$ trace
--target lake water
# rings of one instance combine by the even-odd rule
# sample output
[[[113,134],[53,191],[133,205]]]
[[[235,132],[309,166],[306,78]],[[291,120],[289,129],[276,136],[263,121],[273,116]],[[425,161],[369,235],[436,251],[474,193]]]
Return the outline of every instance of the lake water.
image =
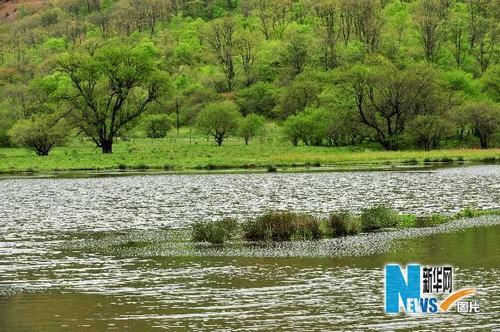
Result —
[[[428,213],[433,212],[452,213],[470,204],[483,209],[500,208],[500,166],[479,166],[428,171],[384,172],[140,176],[72,179],[0,179],[0,331],[137,330],[142,331],[158,329],[293,330],[417,330],[440,329],[452,331],[480,326],[487,330],[499,330],[500,323],[500,217],[486,217],[432,229],[407,230],[341,239],[271,245],[246,245],[235,243],[223,249],[196,246],[180,241],[177,237],[192,221],[230,215],[243,219],[270,209],[291,209],[322,214],[341,208],[358,211],[365,207],[382,203],[390,205],[402,212]],[[472,314],[445,313],[429,316],[387,316],[383,314],[383,266],[386,262],[435,264],[453,264],[456,268],[456,288],[470,286],[478,289],[482,313]]]

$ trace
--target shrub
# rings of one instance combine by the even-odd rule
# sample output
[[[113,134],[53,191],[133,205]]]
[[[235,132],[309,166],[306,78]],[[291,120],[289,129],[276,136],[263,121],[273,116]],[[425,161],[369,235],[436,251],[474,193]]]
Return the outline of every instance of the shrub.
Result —
[[[306,214],[301,214],[290,212],[270,212],[253,220],[248,221],[243,227],[244,236],[247,240],[260,241],[268,240],[277,241],[288,241],[293,238],[308,239],[316,239],[322,236],[318,220],[313,217]]]
[[[353,235],[358,234],[361,230],[361,223],[360,219],[355,218],[348,212],[344,212],[332,213],[329,218],[329,224],[335,236],[342,237],[342,236]]]
[[[193,242],[208,242],[214,244],[222,244],[226,241],[230,239],[237,228],[237,220],[230,218],[225,218],[219,221],[211,222],[196,222],[193,226],[191,235]]]
[[[240,120],[239,131],[240,136],[244,139],[246,145],[248,145],[250,140],[261,133],[263,129],[265,123],[265,119],[261,116],[254,114],[250,114]]]
[[[398,214],[393,210],[389,208],[382,206],[378,206],[363,210],[361,217],[362,229],[365,231],[374,231],[378,230],[382,228],[390,227],[394,227],[398,225],[400,218]]]
[[[171,127],[168,117],[165,115],[160,114],[150,115],[144,119],[146,135],[149,138],[164,138],[167,134]]]
[[[53,116],[39,115],[40,116],[35,116],[30,119],[18,121],[8,132],[10,139],[14,144],[34,150],[37,155],[42,156],[48,156],[49,152],[56,146],[63,144],[68,134],[68,128],[64,125],[64,121],[60,121]]]

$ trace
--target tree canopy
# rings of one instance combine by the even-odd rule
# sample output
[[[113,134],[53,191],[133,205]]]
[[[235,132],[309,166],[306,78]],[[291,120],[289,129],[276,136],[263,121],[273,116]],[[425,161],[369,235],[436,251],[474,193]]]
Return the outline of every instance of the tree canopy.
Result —
[[[105,153],[112,152],[113,142],[144,126],[150,115],[172,116],[178,133],[180,126],[193,126],[203,110],[218,105],[232,104],[241,115],[257,114],[269,121],[298,124],[311,113],[320,114],[315,121],[342,122],[348,133],[330,126],[330,139],[321,139],[321,144],[330,145],[376,142],[384,149],[412,147],[437,147],[437,141],[448,140],[454,145],[495,146],[499,144],[496,126],[486,144],[474,128],[478,120],[464,115],[464,105],[489,105],[499,107],[499,56],[500,6],[493,0],[315,0],[209,0],[205,1],[157,0],[63,0],[25,6],[0,22],[0,144],[9,145],[7,131],[17,122],[27,120],[38,114],[56,113],[64,116],[77,135],[84,135]],[[422,143],[423,137],[415,131],[418,122],[431,130],[447,127],[452,134],[430,139],[436,143]],[[43,102],[46,108],[33,107],[41,97],[40,88],[49,100]]]

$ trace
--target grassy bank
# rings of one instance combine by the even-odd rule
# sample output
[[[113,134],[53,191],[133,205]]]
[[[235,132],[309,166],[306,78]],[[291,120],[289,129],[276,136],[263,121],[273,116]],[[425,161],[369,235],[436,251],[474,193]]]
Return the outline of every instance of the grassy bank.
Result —
[[[196,222],[191,231],[191,238],[194,243],[206,242],[219,245],[231,240],[260,241],[278,242],[296,240],[316,240],[324,238],[344,237],[358,234],[375,232],[385,229],[394,229],[437,226],[454,220],[477,217],[487,215],[500,215],[500,210],[480,210],[467,208],[453,215],[433,214],[428,216],[402,215],[387,207],[380,206],[365,209],[361,214],[356,215],[345,211],[331,213],[328,218],[321,219],[305,213],[283,212],[270,212],[242,223],[230,218],[225,218],[218,221],[208,222]]]
[[[19,148],[0,148],[0,173],[69,171],[90,170],[135,170],[142,169],[184,171],[197,170],[267,168],[272,165],[282,168],[302,166],[335,166],[344,167],[360,165],[419,164],[438,162],[500,162],[500,149],[481,150],[475,149],[458,149],[423,151],[380,151],[376,146],[356,147],[351,148],[341,147],[337,148],[302,146],[295,147],[277,137],[271,137],[263,141],[254,139],[247,147],[242,140],[235,138],[230,139],[221,147],[215,146],[213,142],[201,136],[193,136],[190,140],[188,132],[184,132],[178,137],[172,135],[164,139],[135,139],[128,141],[120,141],[115,144],[113,155],[103,155],[91,142],[73,141],[65,147],[55,148],[48,157],[38,157],[31,151]]]

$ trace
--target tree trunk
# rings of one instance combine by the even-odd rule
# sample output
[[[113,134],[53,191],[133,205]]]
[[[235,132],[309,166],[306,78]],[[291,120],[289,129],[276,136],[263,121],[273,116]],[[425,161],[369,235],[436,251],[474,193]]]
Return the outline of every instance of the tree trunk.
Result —
[[[480,135],[480,143],[481,149],[488,149],[488,137],[485,135]]]
[[[112,148],[113,142],[112,140],[104,139],[102,140],[101,140],[100,144],[102,151],[103,154],[111,154],[112,152]]]
[[[36,146],[35,151],[38,156],[48,156],[49,154],[50,148],[41,147],[37,147]]]
[[[379,140],[380,144],[382,145],[384,149],[389,151],[393,151],[397,150],[397,148],[393,141],[390,139],[386,139],[384,140]]]
[[[176,127],[177,135],[179,135],[180,123],[180,109],[179,102],[177,99],[176,104]]]
[[[216,144],[219,146],[221,146],[223,143],[225,136],[225,135],[221,133],[217,133],[214,135],[216,142]]]

